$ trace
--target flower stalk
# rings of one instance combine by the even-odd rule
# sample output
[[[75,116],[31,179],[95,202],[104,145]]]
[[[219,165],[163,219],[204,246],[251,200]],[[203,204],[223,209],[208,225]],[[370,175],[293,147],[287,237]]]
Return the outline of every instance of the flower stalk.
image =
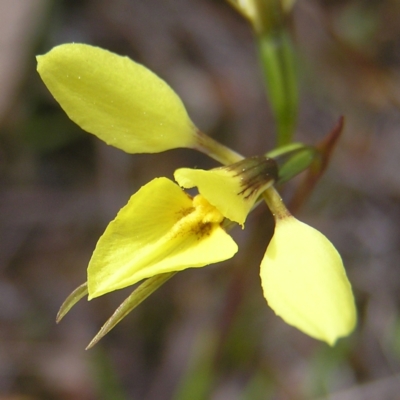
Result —
[[[210,137],[199,130],[196,130],[196,138],[195,145],[192,147],[196,150],[201,152],[205,154],[224,165],[228,165],[233,164],[244,159],[244,157],[238,153],[226,146]]]
[[[272,213],[276,222],[291,216],[291,214],[283,202],[282,198],[274,187],[270,187],[263,193],[263,197],[268,207]]]

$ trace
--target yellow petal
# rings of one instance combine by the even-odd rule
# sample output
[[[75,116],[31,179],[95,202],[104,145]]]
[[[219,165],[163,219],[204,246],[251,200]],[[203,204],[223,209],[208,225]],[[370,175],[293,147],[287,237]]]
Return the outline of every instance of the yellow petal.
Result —
[[[264,157],[252,157],[226,167],[222,167],[209,170],[183,168],[176,170],[174,174],[175,180],[179,183],[181,187],[188,188],[198,187],[199,192],[227,218],[240,224],[243,225],[247,216],[261,192],[273,184],[277,174],[276,165],[272,159],[268,159]]]
[[[99,240],[88,267],[88,281],[89,299],[133,284],[145,278],[168,272],[178,271],[193,267],[199,267],[231,258],[237,252],[237,245],[233,240],[220,226],[223,216],[203,198],[197,196],[194,200],[186,194],[173,182],[165,178],[157,178],[141,188],[119,212],[115,220],[111,222]]]
[[[272,309],[289,324],[294,326],[310,336],[333,345],[338,338],[348,335],[354,329],[356,322],[356,311],[351,287],[346,275],[340,255],[327,238],[318,231],[291,216],[276,221],[275,233],[268,247],[261,265],[261,278],[264,295]]]
[[[130,153],[153,153],[179,147],[192,147],[195,129],[179,97],[166,83],[145,67],[132,61],[127,57],[123,57],[97,47],[81,44],[65,44],[53,48],[49,53],[37,57],[39,74],[50,91],[70,118],[83,129],[97,136],[107,143]]]
[[[241,224],[243,224],[248,213],[253,205],[254,201],[250,204],[242,200],[242,196],[237,195],[241,192],[240,181],[232,178],[232,174],[228,171],[223,169],[206,170],[198,169],[182,168],[175,171],[174,176],[180,186],[188,189],[197,186],[200,193],[226,217]]]

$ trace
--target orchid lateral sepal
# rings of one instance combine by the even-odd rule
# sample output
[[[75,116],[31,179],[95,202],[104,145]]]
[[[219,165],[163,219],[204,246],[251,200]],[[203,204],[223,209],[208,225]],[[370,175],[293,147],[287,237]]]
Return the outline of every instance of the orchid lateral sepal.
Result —
[[[76,288],[65,300],[61,306],[57,314],[56,319],[56,323],[59,323],[75,304],[88,294],[87,281]]]
[[[149,296],[175,275],[175,272],[162,274],[151,277],[142,283],[125,299],[101,328],[91,341],[86,348],[86,350],[90,349],[96,344],[125,317],[135,308],[139,305]]]

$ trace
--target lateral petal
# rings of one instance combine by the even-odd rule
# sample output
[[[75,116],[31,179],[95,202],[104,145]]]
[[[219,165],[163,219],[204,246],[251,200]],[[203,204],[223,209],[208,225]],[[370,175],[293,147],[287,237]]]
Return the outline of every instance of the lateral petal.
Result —
[[[148,69],[130,59],[90,45],[73,43],[57,46],[45,55],[37,57],[39,74],[52,94],[70,118],[84,130],[95,135],[108,144],[130,153],[153,153],[179,147],[192,147],[195,138],[194,133],[196,129],[190,119],[180,98],[167,84]]]

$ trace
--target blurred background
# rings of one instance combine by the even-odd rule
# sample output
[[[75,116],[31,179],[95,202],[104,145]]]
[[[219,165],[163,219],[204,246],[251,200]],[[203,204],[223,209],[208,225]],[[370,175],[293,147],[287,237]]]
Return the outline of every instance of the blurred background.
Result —
[[[86,279],[86,267],[98,237],[133,192],[157,175],[170,177],[178,166],[212,168],[216,163],[190,150],[175,150],[155,155],[129,155],[106,145],[72,124],[54,101],[37,74],[35,57],[64,42],[85,42],[129,56],[153,70],[179,92],[194,122],[204,131],[248,157],[273,148],[275,126],[265,93],[252,31],[244,20],[222,0],[0,0],[0,400],[90,400],[94,399],[255,400],[331,399],[335,400],[400,399],[400,137],[400,3],[396,0],[299,0],[294,7],[292,28],[297,51],[300,86],[300,111],[296,140],[315,145],[331,130],[341,115],[345,115],[345,128],[328,170],[305,206],[295,215],[326,234],[342,254],[357,300],[359,319],[357,330],[332,348],[312,339],[284,323],[267,307],[260,288],[259,265],[273,230],[272,219],[264,205],[248,218],[245,231],[232,231],[241,250],[232,261],[180,273],[137,308],[91,350],[83,349],[132,288],[113,293],[92,301],[81,300],[58,326],[55,322],[56,312],[67,295]],[[296,180],[283,189],[284,198],[289,202]]]

